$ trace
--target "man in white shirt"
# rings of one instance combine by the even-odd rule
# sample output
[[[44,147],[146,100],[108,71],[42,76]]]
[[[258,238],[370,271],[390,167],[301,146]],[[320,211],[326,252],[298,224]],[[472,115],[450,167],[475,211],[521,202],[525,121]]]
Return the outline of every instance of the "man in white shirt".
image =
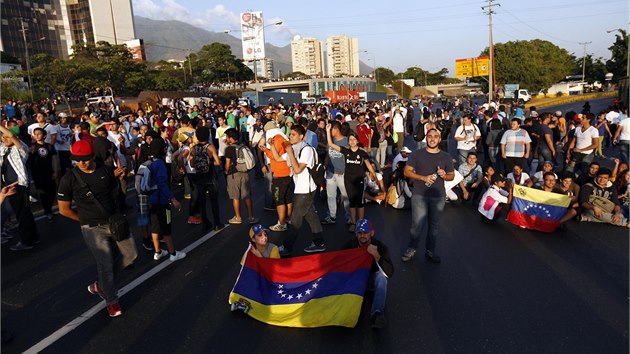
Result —
[[[569,146],[568,156],[569,162],[567,166],[567,170],[581,173],[586,172],[588,165],[593,161],[594,153],[593,155],[594,150],[599,144],[599,134],[597,129],[591,125],[590,114],[579,114],[581,125],[575,128],[575,133]]]
[[[630,137],[630,119],[624,119],[618,123],[613,139],[613,144],[618,146],[620,150],[621,157],[621,161],[625,163],[629,163]]]
[[[286,150],[293,173],[293,178],[295,186],[293,197],[293,209],[291,215],[291,225],[289,234],[287,238],[279,248],[281,256],[289,256],[291,253],[304,219],[308,222],[311,230],[313,240],[309,246],[303,250],[308,253],[321,252],[326,250],[321,224],[314,208],[313,202],[317,186],[310,175],[308,168],[314,168],[317,162],[317,155],[315,149],[307,145],[304,140],[306,133],[305,128],[298,124],[296,124],[291,127],[289,138],[291,145],[287,146]]]
[[[456,130],[455,135],[455,139],[457,142],[457,147],[459,158],[459,165],[466,163],[467,157],[470,152],[476,152],[476,143],[481,137],[481,133],[479,129],[472,121],[473,117],[467,113],[463,118],[463,124],[459,126]]]
[[[405,146],[403,146],[399,153],[393,160],[392,164],[392,168],[394,171],[399,168],[402,167],[397,165],[401,162],[406,162],[408,159],[409,155],[412,151],[408,148]]]
[[[397,151],[401,151],[403,146],[404,138],[404,116],[399,106],[396,106],[393,111],[392,115],[393,123],[393,131],[397,136]]]
[[[37,128],[41,128],[45,130],[47,134],[46,135],[45,142],[50,144],[54,146],[56,144],[57,136],[57,130],[58,132],[57,126],[51,124],[46,122],[46,118],[45,114],[40,112],[36,116],[36,122],[28,126],[27,131],[29,136],[33,137],[34,130]]]

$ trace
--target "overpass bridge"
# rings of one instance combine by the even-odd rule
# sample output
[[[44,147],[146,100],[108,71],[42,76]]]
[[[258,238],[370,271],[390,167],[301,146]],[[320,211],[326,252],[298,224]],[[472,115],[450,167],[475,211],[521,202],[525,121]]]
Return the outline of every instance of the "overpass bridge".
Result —
[[[358,91],[376,91],[376,81],[370,78],[364,77],[341,77],[337,78],[326,78],[304,79],[289,80],[252,83],[248,85],[250,89],[260,91],[285,90],[285,92],[308,92],[308,96],[322,96],[325,91],[347,90]]]

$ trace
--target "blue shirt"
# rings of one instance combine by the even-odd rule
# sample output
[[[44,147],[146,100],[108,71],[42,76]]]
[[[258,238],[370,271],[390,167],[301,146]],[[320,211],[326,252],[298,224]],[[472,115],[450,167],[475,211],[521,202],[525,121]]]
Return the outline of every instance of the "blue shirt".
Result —
[[[327,169],[337,173],[345,173],[345,157],[342,153],[335,150],[330,147],[328,148],[329,158],[330,163]],[[348,137],[344,137],[339,140],[333,140],[333,143],[339,146],[348,147]]]
[[[14,106],[8,104],[4,106],[4,112],[6,116],[10,119],[16,116],[16,111]]]
[[[148,166],[151,174],[151,178],[156,182],[158,189],[152,193],[149,197],[149,204],[154,205],[168,205],[172,197],[172,194],[169,187],[166,166],[164,160],[158,159],[154,159],[152,163]]]
[[[308,129],[306,129],[306,133],[305,138],[306,143],[313,147],[317,148],[318,147],[318,143],[317,136],[314,132]]]

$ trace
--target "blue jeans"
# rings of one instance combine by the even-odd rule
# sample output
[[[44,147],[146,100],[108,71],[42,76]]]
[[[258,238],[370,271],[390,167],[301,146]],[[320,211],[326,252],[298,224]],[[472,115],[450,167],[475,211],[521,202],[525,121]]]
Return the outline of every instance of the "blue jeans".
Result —
[[[344,178],[344,174],[338,174],[327,172],[326,185],[327,203],[329,212],[328,216],[332,218],[336,218],[337,214],[337,189],[339,189],[344,208],[344,212],[346,219],[350,219],[349,206],[349,202],[345,186]]]
[[[122,257],[122,268],[126,267],[132,264],[137,257],[137,251],[135,245],[135,241],[132,236],[119,242],[114,241],[110,234],[108,225],[92,227],[85,225],[81,225],[81,231],[85,241],[96,261],[98,276],[98,283],[103,292],[103,296],[107,304],[118,303],[117,289],[114,282],[114,260],[111,245],[115,244],[118,248]]]
[[[384,315],[385,304],[387,295],[387,291],[388,279],[383,272],[379,270],[379,271],[371,273],[368,282],[373,285],[374,289],[374,297],[372,302],[371,311],[371,315],[374,315],[377,311]]]
[[[423,226],[428,222],[427,227],[426,250],[433,252],[436,246],[436,242],[439,232],[440,223],[445,204],[445,197],[425,197],[420,195],[414,194],[411,199],[412,215],[412,222],[410,232],[410,240],[408,244],[408,248],[417,249],[420,241],[420,234],[423,230]]]
[[[619,148],[621,160],[621,162],[629,163],[630,145],[630,140],[620,140],[618,144],[617,145]]]

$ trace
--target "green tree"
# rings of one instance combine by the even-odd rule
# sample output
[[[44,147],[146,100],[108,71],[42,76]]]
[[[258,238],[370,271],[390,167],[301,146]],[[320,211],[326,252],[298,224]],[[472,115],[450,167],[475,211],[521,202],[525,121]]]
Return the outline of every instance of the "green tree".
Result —
[[[608,48],[611,52],[611,59],[606,62],[606,67],[610,73],[613,73],[613,81],[616,81],[622,78],[627,76],[627,71],[628,39],[627,32],[623,29],[619,31],[622,33],[617,33],[615,42]]]
[[[286,74],[282,76],[282,79],[302,79],[309,78],[309,76],[302,72],[296,71],[298,72],[291,72]]]
[[[194,80],[205,83],[218,82],[225,82],[233,80],[248,80],[254,77],[253,72],[232,54],[230,47],[226,44],[215,42],[204,46],[196,53],[191,53],[184,64],[184,68],[192,67],[193,75]]]
[[[395,73],[390,69],[381,67],[379,67],[375,69],[376,77],[378,78],[378,82],[381,84],[390,84],[396,77]]]
[[[604,63],[602,58],[594,58],[590,54],[585,57],[584,61],[583,58],[576,58],[575,66],[581,74],[582,65],[585,61],[585,79],[588,82],[598,81],[603,82],[605,78],[605,75],[607,72],[606,64]]]
[[[518,83],[522,87],[534,92],[547,88],[561,80],[566,76],[574,73],[576,69],[576,58],[566,50],[544,40],[536,39],[528,41],[512,41],[505,43],[497,43],[494,48],[495,56],[495,69],[497,84]],[[480,55],[489,55],[487,47]]]

